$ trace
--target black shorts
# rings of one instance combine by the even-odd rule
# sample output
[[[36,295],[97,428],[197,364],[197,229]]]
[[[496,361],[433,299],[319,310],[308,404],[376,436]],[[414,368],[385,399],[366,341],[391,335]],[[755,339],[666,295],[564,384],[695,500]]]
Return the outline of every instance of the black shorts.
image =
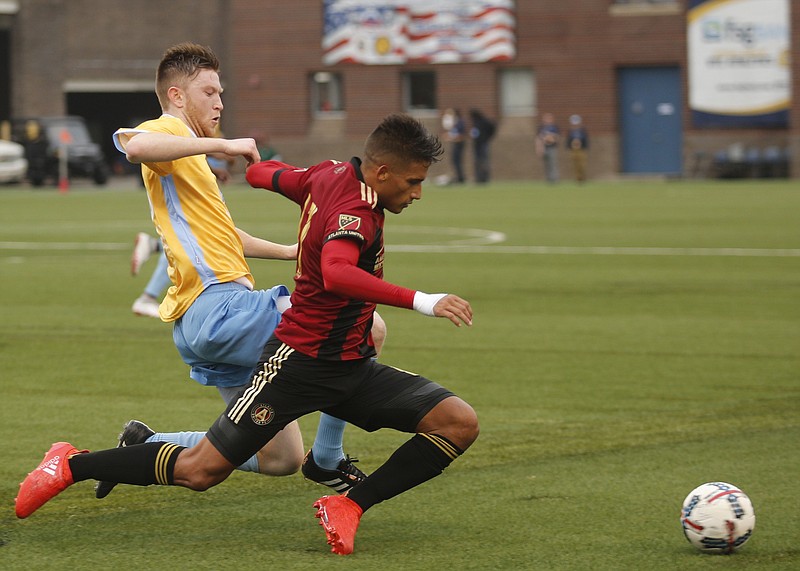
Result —
[[[266,345],[261,363],[256,367],[252,382],[239,399],[233,400],[207,433],[209,439],[222,455],[234,465],[239,465],[249,458],[290,422],[306,414],[319,410],[371,432],[381,428],[391,428],[412,434],[421,420],[435,405],[454,393],[424,377],[367,359],[352,361],[326,361],[312,358],[297,352],[273,337]]]

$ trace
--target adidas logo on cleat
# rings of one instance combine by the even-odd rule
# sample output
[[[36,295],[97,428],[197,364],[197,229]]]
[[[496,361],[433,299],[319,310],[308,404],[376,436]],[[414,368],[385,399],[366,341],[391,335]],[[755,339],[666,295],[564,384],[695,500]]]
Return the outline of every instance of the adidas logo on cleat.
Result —
[[[40,466],[41,470],[52,476],[56,476],[56,471],[60,462],[61,458],[60,456],[56,456]]]

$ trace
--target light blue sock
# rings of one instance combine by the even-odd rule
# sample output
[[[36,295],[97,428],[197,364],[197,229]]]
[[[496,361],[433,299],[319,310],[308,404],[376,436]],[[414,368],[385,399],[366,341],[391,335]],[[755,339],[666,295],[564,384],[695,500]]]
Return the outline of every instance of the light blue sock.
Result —
[[[168,274],[168,262],[163,251],[159,253],[159,258],[158,263],[149,281],[144,290],[145,293],[156,299],[160,299],[163,292],[165,290],[172,284]]]
[[[343,447],[343,436],[346,424],[344,421],[326,414],[322,412],[320,419],[312,450],[314,460],[317,465],[322,468],[331,470],[336,468],[341,460],[345,458]]]
[[[177,444],[189,448],[195,445],[205,436],[206,432],[177,432],[173,433],[156,433],[148,438],[145,442],[168,442]],[[239,470],[249,472],[259,472],[258,467],[258,461],[255,455],[237,468]]]

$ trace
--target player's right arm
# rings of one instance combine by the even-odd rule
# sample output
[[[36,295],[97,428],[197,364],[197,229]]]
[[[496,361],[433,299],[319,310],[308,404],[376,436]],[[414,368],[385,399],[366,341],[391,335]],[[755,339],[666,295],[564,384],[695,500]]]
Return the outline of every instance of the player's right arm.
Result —
[[[359,247],[356,242],[348,239],[340,239],[327,241],[322,250],[321,267],[325,290],[343,296],[375,303],[417,310],[425,315],[446,318],[459,327],[463,324],[472,325],[472,309],[467,301],[453,294],[430,294],[413,290],[387,282],[358,267]]]
[[[232,139],[225,139],[213,137],[186,137],[159,132],[130,130],[118,134],[118,140],[124,151],[129,162],[137,164],[142,163],[150,163],[167,162],[190,156],[217,153],[232,157],[241,156],[250,164],[259,161],[260,157],[255,142],[252,138]]]

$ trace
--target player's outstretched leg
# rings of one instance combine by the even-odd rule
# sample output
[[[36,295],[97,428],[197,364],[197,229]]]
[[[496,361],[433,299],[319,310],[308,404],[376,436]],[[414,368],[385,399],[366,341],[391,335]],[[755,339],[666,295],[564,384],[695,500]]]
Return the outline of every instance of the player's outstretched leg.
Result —
[[[15,501],[15,511],[18,518],[26,518],[59,493],[74,483],[68,460],[74,455],[89,452],[85,450],[79,450],[67,442],[58,442],[53,444],[38,467],[27,475],[20,485],[20,489]]]
[[[288,425],[257,453],[236,468],[238,470],[273,476],[287,476],[295,473],[301,468],[302,452],[302,438],[296,421]],[[155,431],[141,421],[131,419],[123,426],[123,430],[118,436],[117,448],[127,447],[148,442],[167,442],[188,448],[196,446],[207,434],[203,431],[189,431],[165,433]],[[342,489],[342,493],[367,476],[350,464],[358,460],[346,457],[334,471],[325,471],[316,474],[319,479],[329,479],[341,473],[352,474],[353,483]],[[95,485],[95,494],[98,499],[106,498],[116,486],[116,482],[100,481]]]
[[[324,496],[315,502],[314,506],[317,510],[315,517],[319,518],[320,524],[326,532],[327,542],[331,547],[331,552],[342,555],[347,555],[353,553],[355,537],[363,511],[358,505],[346,496]]]
[[[204,447],[199,446],[187,460],[176,482],[176,466],[179,455],[187,448],[172,443],[160,442],[147,443],[93,452],[78,449],[66,442],[60,442],[53,445],[39,466],[24,479],[15,502],[17,516],[24,519],[73,483],[88,480],[108,481],[141,486],[158,485],[177,485],[200,491],[207,489],[225,479],[233,468],[210,445]]]

